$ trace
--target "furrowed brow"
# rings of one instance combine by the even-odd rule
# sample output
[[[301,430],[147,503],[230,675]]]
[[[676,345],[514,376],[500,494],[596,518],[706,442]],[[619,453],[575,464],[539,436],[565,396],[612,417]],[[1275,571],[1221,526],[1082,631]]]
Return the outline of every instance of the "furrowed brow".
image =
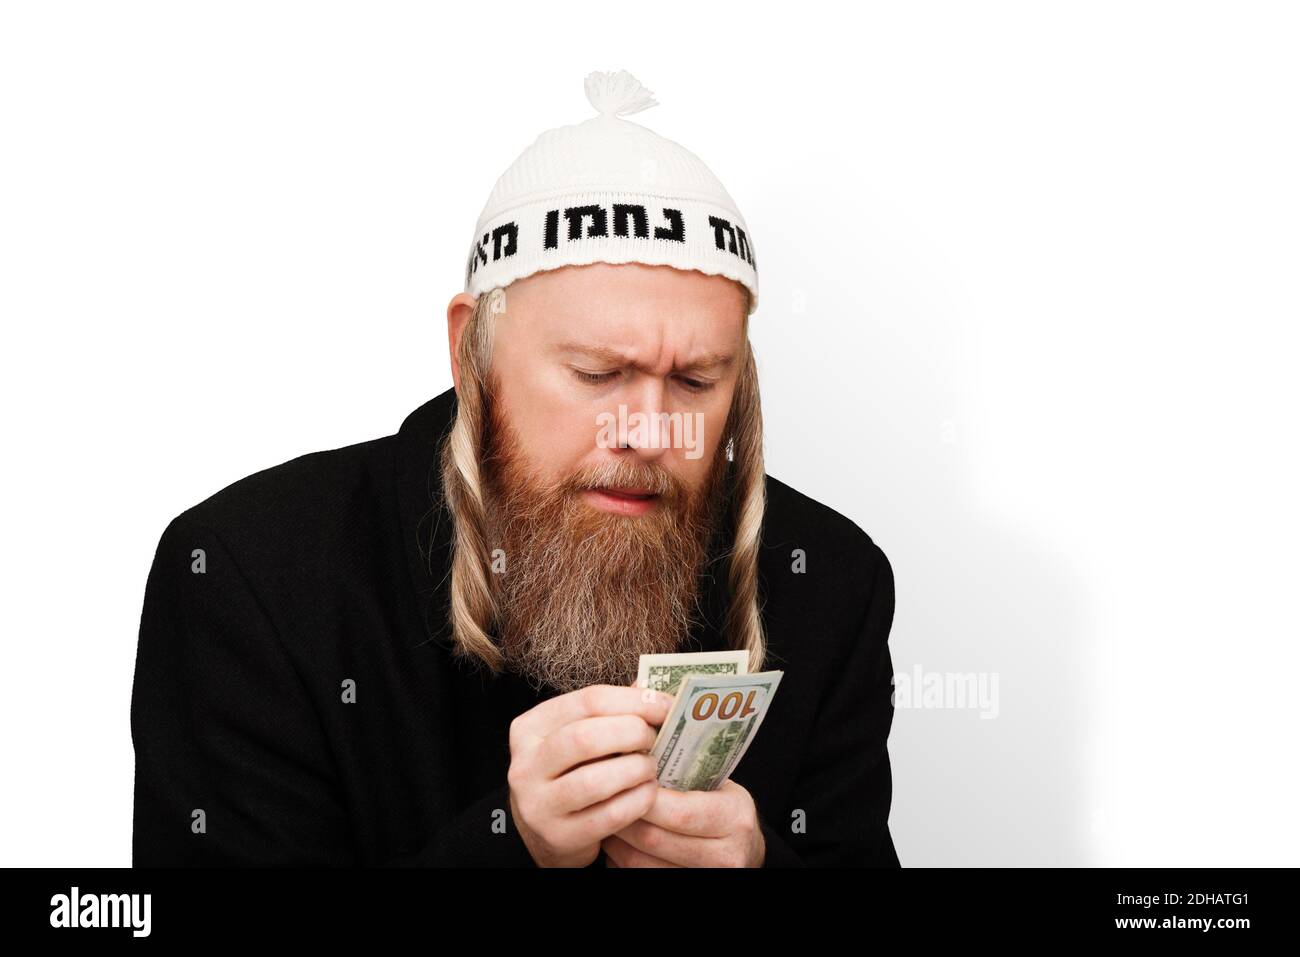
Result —
[[[583,343],[571,342],[556,346],[557,352],[570,355],[579,355],[601,364],[620,367],[637,365],[631,356],[617,349]],[[687,362],[674,366],[673,372],[682,373],[720,371],[730,367],[735,361],[734,355],[727,353],[710,352],[699,356]]]
[[[564,343],[556,347],[558,352],[573,355],[579,355],[601,363],[621,366],[631,364],[631,360],[629,356],[618,350],[610,348],[581,343]]]
[[[674,367],[677,372],[681,373],[710,371],[715,370],[720,371],[730,367],[734,361],[734,355],[723,353],[708,353],[688,362]]]

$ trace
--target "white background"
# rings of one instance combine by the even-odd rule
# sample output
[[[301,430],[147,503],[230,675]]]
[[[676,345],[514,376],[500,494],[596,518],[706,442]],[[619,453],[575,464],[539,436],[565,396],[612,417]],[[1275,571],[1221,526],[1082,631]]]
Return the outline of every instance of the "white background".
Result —
[[[895,778],[892,830],[904,865],[1300,865],[1296,817],[1297,535],[1297,322],[1300,318],[1300,33],[1294,6],[1257,3],[645,4],[545,4],[9,3],[0,8],[0,313],[3,325],[3,755],[0,846],[4,864],[129,865],[132,793],[129,701],[144,577],[169,518],[244,475],[307,452],[390,434],[418,404],[448,386],[444,308],[460,285],[472,226],[497,176],[541,130],[589,117],[581,82],[587,71],[629,69],[661,102],[633,119],[699,153],[726,184],[750,224],[764,272],[753,332],[764,390],[769,472],[853,518],[893,560],[898,604],[891,644],[895,671],[998,673],[999,717],[983,721],[975,710],[899,709],[890,742]]]

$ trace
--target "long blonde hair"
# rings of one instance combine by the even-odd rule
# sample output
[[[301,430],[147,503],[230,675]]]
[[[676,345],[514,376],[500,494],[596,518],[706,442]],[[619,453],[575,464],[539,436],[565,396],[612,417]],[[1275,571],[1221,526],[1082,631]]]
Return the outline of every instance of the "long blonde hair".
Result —
[[[457,418],[441,450],[443,489],[452,524],[450,611],[454,652],[500,672],[504,656],[488,633],[497,618],[498,596],[487,533],[488,526],[481,463],[485,440],[490,396],[489,375],[496,317],[504,311],[505,289],[497,288],[480,295],[458,343]],[[729,552],[728,582],[730,599],[722,633],[731,648],[749,651],[749,671],[761,670],[768,651],[759,607],[758,558],[765,499],[761,408],[755,360],[747,333],[749,304],[747,300],[744,357],[722,441],[731,460],[728,472],[733,482],[732,511],[734,535]]]

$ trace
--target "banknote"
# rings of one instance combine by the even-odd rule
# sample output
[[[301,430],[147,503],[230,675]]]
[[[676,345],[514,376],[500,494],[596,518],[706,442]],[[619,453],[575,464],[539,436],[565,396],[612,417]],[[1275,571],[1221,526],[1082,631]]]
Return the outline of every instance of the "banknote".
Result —
[[[651,752],[657,763],[659,785],[676,790],[716,790],[730,775],[752,742],[767,712],[783,673],[779,670],[750,674],[688,675],[681,681],[673,707],[660,729]]]
[[[729,650],[708,652],[657,654],[644,654],[640,656],[637,687],[649,688],[675,695],[683,679],[689,675],[726,675],[743,674],[747,672],[749,653],[743,650]]]

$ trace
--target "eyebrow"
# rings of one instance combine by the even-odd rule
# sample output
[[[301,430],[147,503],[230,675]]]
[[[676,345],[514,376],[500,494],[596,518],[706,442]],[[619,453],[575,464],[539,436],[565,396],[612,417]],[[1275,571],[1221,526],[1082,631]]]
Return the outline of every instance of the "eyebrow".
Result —
[[[625,352],[612,348],[572,342],[563,343],[556,347],[556,351],[572,355],[581,355],[602,363],[623,366],[637,366]],[[672,371],[679,373],[701,371],[709,369],[724,369],[732,365],[735,356],[726,353],[708,352],[694,358],[688,362],[674,366]]]

